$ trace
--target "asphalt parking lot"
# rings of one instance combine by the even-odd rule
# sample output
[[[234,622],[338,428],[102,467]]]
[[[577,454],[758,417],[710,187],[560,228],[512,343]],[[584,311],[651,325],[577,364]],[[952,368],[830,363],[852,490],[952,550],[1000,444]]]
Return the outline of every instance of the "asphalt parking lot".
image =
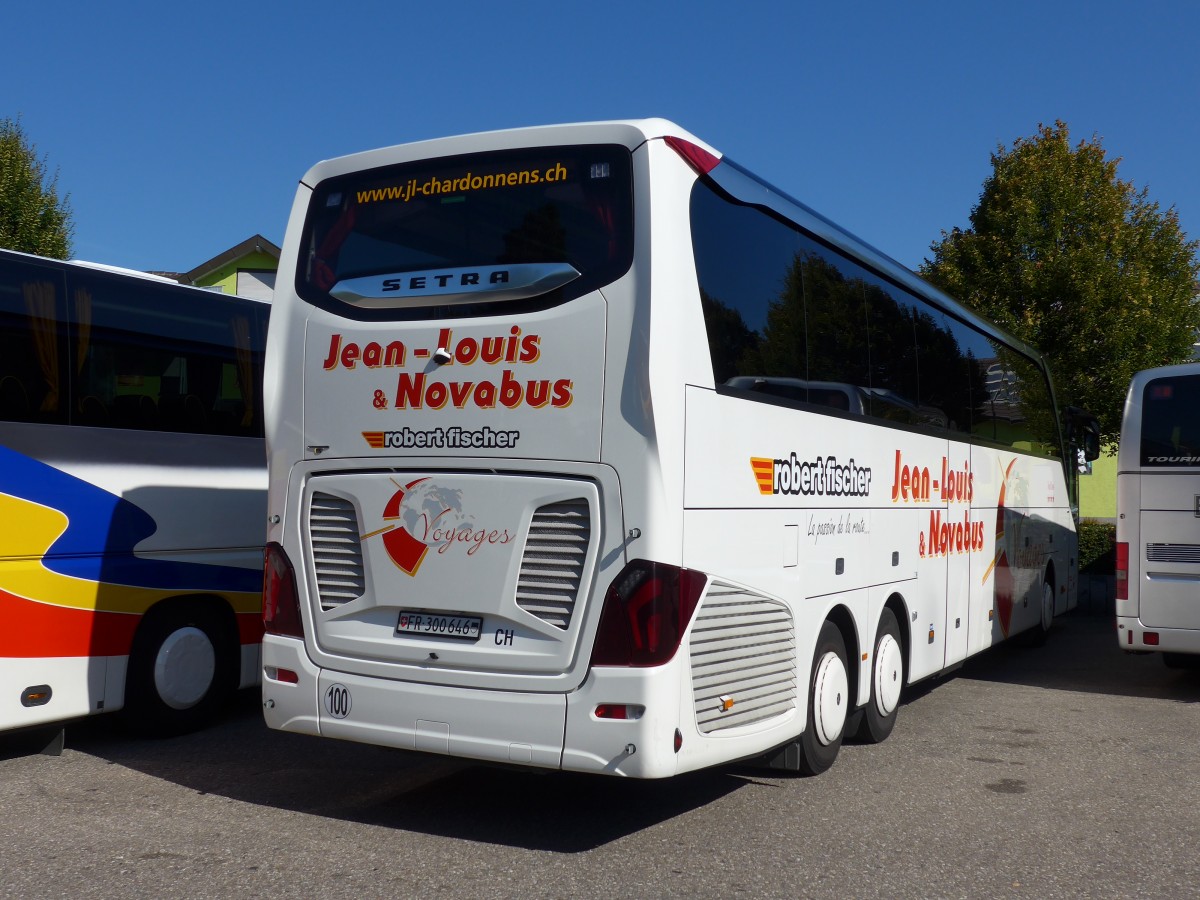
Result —
[[[1200,891],[1196,841],[1200,824],[1200,674],[1167,669],[1157,657],[1124,655],[1116,647],[1110,618],[1075,614],[1061,619],[1047,647],[997,647],[946,677],[910,691],[894,734],[881,746],[846,746],[832,770],[812,780],[734,766],[658,783],[512,771],[265,730],[253,691],[242,696],[223,724],[199,734],[158,742],[132,739],[103,717],[69,727],[63,756],[22,755],[0,746],[0,897],[100,896],[445,897],[1189,897]]]

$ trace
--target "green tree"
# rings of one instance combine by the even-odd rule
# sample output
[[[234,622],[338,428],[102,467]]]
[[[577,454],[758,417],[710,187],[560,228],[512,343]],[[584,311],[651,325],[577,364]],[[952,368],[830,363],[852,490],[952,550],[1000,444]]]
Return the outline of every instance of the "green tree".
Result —
[[[70,254],[73,225],[67,197],[59,198],[57,191],[57,173],[48,177],[45,161],[37,156],[35,147],[27,140],[19,121],[0,119],[0,247],[56,258],[66,259]]]
[[[1071,146],[1067,125],[1058,120],[1053,127],[1041,125],[1034,137],[1017,139],[1009,150],[1001,146],[991,157],[993,173],[987,178],[966,230],[956,228],[931,245],[934,258],[923,263],[921,275],[999,323],[1044,353],[1051,364],[1060,404],[1075,403],[1098,416],[1104,441],[1117,441],[1128,380],[1138,370],[1188,360],[1200,321],[1197,299],[1197,245],[1182,232],[1174,206],[1164,211],[1141,190],[1116,176],[1120,159],[1107,159],[1099,137]]]

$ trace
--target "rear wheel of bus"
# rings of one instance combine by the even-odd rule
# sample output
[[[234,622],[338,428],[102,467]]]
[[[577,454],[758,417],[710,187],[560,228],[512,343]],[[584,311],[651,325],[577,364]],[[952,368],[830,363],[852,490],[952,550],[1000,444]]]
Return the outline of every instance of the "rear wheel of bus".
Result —
[[[130,728],[141,733],[162,736],[183,734],[208,724],[233,692],[236,682],[238,648],[235,625],[211,605],[192,600],[153,609],[146,615],[134,639],[126,679],[124,718]]]
[[[856,736],[859,740],[869,743],[879,743],[886,739],[893,730],[898,714],[899,702],[904,679],[903,646],[899,625],[895,615],[890,608],[885,608],[881,615],[872,655],[871,682],[871,694],[863,713]]]
[[[1021,635],[1026,646],[1037,647],[1045,644],[1053,626],[1055,610],[1055,589],[1049,573],[1042,584],[1039,605],[1039,620],[1033,628]]]
[[[826,771],[836,759],[844,736],[849,698],[849,682],[845,644],[840,631],[834,623],[828,620],[823,623],[814,653],[807,704],[807,726],[799,741],[800,751],[799,769],[805,775],[816,775]]]

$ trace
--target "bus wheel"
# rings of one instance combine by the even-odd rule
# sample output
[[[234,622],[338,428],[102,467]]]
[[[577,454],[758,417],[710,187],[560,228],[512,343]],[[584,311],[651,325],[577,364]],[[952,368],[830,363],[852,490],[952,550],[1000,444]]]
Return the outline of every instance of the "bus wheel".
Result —
[[[215,610],[196,604],[184,604],[150,612],[138,630],[131,650],[126,679],[124,720],[134,731],[157,736],[169,736],[193,731],[207,724],[228,698],[236,684],[237,648]]]
[[[883,608],[873,651],[871,675],[871,695],[862,717],[856,737],[864,742],[879,743],[886,739],[893,730],[898,714],[898,707],[904,679],[903,650],[899,626],[892,609]]]
[[[1045,643],[1053,625],[1055,600],[1054,587],[1048,579],[1043,582],[1040,605],[1040,618],[1037,626],[1028,633],[1028,646],[1040,646]]]
[[[836,758],[842,742],[849,700],[849,683],[844,642],[839,630],[831,621],[826,621],[821,628],[813,660],[807,708],[807,726],[799,741],[800,749],[799,771],[807,775],[817,775],[828,769]]]

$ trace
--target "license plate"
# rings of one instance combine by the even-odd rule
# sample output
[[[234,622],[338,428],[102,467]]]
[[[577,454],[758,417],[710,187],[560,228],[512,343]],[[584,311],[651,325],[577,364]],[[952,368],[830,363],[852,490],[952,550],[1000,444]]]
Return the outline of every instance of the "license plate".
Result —
[[[469,640],[478,640],[482,629],[482,617],[451,614],[442,614],[425,611],[400,611],[396,634],[430,636]]]

